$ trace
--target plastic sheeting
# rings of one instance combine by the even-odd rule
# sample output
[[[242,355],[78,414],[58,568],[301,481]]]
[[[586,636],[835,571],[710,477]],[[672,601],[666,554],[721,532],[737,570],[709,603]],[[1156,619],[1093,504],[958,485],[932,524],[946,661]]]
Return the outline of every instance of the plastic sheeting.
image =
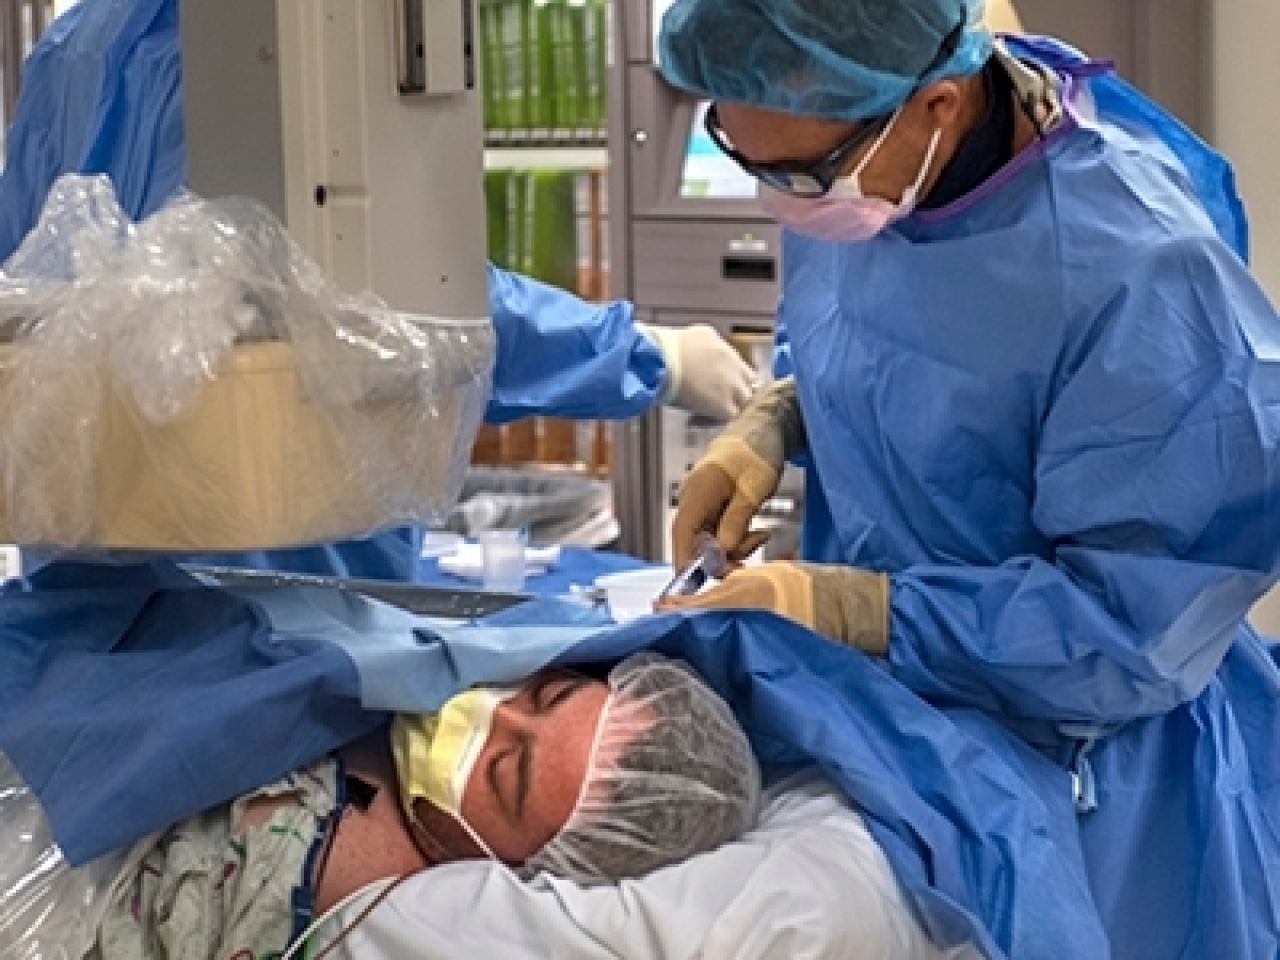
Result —
[[[495,339],[488,318],[434,318],[393,312],[371,296],[344,295],[307,259],[265,207],[244,199],[205,201],[184,193],[138,224],[119,208],[108,179],[67,176],[54,187],[41,219],[0,275],[0,317],[10,341],[0,346],[0,539],[61,549],[252,550],[368,535],[397,523],[440,523],[457,498],[489,391]]]
[[[92,942],[96,925],[106,908],[106,895],[127,858],[123,853],[112,854],[79,868],[71,868],[52,839],[49,823],[36,797],[4,755],[0,755],[0,960],[80,960]]]
[[[14,120],[5,138],[6,164],[0,178],[0,259],[7,259],[34,225],[44,199],[56,178],[66,173],[107,174],[115,185],[122,208],[136,220],[150,215],[185,183],[185,141],[177,0],[82,0],[56,22],[39,41],[24,66],[24,81]],[[493,386],[485,416],[492,423],[506,422],[527,415],[620,419],[639,415],[657,403],[668,371],[657,347],[636,329],[630,303],[591,304],[546,284],[489,266],[489,301],[498,340]],[[213,564],[264,567],[309,573],[412,579],[420,538],[414,528],[401,528],[370,539],[268,552],[199,554],[197,558]]]

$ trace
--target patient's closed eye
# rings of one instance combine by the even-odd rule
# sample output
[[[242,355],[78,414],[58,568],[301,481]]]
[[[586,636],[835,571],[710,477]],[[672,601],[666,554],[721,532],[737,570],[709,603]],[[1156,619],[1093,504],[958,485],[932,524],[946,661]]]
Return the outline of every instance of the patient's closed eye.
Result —
[[[551,678],[539,684],[533,695],[534,711],[539,714],[551,713],[560,705],[588,682],[584,677],[566,676]]]
[[[532,783],[535,748],[554,749],[555,730],[553,725],[556,710],[592,681],[584,677],[573,675],[549,674],[538,679],[527,692],[527,706],[521,703],[522,697],[499,709],[521,715],[521,722],[515,722],[508,742],[500,744],[486,766],[486,781],[504,817],[513,824],[518,824],[524,816]]]
[[[520,756],[524,751],[521,744],[517,742],[497,753],[489,765],[487,773],[490,788],[498,802],[503,814],[509,819],[515,819],[518,815],[519,774]]]

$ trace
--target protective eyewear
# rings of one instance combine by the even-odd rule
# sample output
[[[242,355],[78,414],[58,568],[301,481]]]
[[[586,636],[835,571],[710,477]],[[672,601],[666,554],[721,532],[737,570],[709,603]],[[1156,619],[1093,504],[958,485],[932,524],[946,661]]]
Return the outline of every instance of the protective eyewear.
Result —
[[[823,156],[812,161],[771,163],[755,162],[738,151],[721,125],[714,103],[707,108],[704,121],[706,131],[718,148],[737,163],[746,172],[777,191],[803,198],[819,198],[828,194],[850,159],[857,150],[881,131],[888,120],[887,116],[864,123],[847,139]]]
[[[744,171],[777,191],[804,199],[818,199],[829,193],[850,159],[861,146],[881,132],[893,114],[889,114],[864,122],[851,136],[822,157],[806,162],[757,163],[739,152],[719,122],[716,106],[713,102],[708,107],[704,119],[705,130],[720,150],[736,162]],[[920,73],[913,94],[930,74],[954,54],[963,36],[968,17],[967,8],[962,6],[959,21],[943,38],[933,58]]]

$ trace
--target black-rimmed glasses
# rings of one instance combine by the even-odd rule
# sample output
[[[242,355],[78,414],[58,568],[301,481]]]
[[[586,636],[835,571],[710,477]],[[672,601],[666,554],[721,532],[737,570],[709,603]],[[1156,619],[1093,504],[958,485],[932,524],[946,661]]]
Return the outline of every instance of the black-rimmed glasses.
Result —
[[[778,191],[802,198],[820,198],[829,192],[852,156],[860,147],[880,132],[888,121],[888,116],[864,123],[847,139],[821,157],[811,161],[772,163],[755,162],[738,151],[721,125],[714,103],[708,106],[704,120],[706,131],[718,148],[737,163],[745,172]]]
[[[719,149],[736,162],[745,172],[778,191],[805,199],[818,199],[829,193],[849,160],[862,145],[882,131],[891,118],[892,114],[866,121],[847,139],[822,157],[809,161],[770,163],[755,162],[738,151],[720,124],[715,104],[710,103],[704,117],[705,130]],[[921,72],[913,93],[930,74],[953,55],[962,39],[967,22],[967,8],[961,7],[959,22],[944,36],[931,61]]]

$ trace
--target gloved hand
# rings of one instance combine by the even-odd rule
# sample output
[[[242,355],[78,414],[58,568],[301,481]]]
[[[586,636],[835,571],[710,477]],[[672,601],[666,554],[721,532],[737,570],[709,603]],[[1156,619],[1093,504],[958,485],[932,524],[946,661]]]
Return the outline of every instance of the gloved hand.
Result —
[[[750,400],[757,381],[755,371],[720,334],[708,325],[699,324],[683,327],[665,327],[637,324],[637,329],[657,346],[667,367],[667,378],[663,386],[662,402],[710,419],[726,422],[738,415]]]
[[[886,575],[847,566],[782,562],[769,562],[735,570],[718,585],[697,595],[686,597],[670,597],[662,602],[661,609],[698,609],[731,608],[765,609],[781,614],[825,636],[875,655],[884,655],[888,648],[889,579]]]
[[[686,565],[694,554],[696,536],[703,531],[713,532],[731,561],[738,564],[768,539],[767,533],[749,533],[750,523],[762,504],[777,491],[787,459],[805,449],[804,427],[792,377],[772,383],[755,397],[747,409],[713,441],[705,455],[693,468],[681,486],[672,532],[673,557],[677,569]]]

